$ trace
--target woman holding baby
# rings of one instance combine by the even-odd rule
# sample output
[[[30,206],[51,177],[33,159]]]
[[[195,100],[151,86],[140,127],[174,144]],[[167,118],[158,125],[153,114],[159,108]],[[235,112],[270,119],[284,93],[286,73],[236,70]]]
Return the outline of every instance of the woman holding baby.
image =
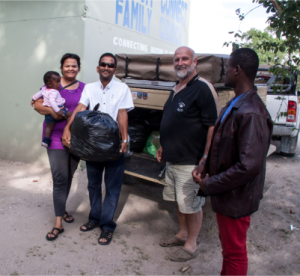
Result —
[[[70,223],[74,221],[74,217],[66,211],[66,203],[70,190],[73,176],[78,166],[80,159],[77,157],[69,154],[63,147],[61,141],[63,130],[67,121],[50,107],[43,105],[43,99],[39,99],[34,102],[34,108],[40,115],[50,115],[57,121],[55,124],[51,134],[51,143],[47,148],[47,152],[49,159],[53,181],[53,199],[56,219],[54,227],[46,236],[47,240],[52,240],[56,239],[58,235],[64,231],[62,223],[63,218],[65,222]],[[65,101],[64,104],[68,111],[73,112],[79,101],[85,84],[75,79],[80,69],[80,60],[79,55],[67,53],[61,58],[61,75],[59,93]],[[43,139],[45,135],[46,122],[43,123]]]

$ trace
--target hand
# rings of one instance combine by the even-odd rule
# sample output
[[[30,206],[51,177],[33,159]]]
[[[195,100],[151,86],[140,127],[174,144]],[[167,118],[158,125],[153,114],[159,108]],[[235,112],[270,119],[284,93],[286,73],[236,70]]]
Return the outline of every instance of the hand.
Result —
[[[64,128],[62,139],[62,144],[67,147],[70,148],[71,137],[71,133],[69,128]]]
[[[59,115],[55,112],[54,112],[52,108],[51,107],[50,115],[57,121],[63,120],[63,117]]]
[[[35,100],[32,99],[31,102],[31,106],[34,107]]]
[[[199,163],[199,165],[203,163],[205,160],[206,162],[206,158],[202,157]]]
[[[61,111],[56,112],[56,115],[60,117],[61,118],[66,119],[66,117],[64,113],[60,110]]]
[[[156,157],[158,161],[159,162],[163,162],[162,155],[163,157],[163,150],[161,146],[157,151],[156,153]]]
[[[199,184],[201,190],[205,193],[206,181],[208,180],[209,176],[210,175],[206,174],[205,178],[200,181]]]
[[[192,173],[193,180],[195,183],[199,183],[202,180],[201,175],[203,171],[204,167],[204,166],[200,160],[200,164],[199,162],[200,165],[195,168]]]
[[[126,142],[122,142],[120,152],[121,153],[125,154],[127,151],[127,143]]]

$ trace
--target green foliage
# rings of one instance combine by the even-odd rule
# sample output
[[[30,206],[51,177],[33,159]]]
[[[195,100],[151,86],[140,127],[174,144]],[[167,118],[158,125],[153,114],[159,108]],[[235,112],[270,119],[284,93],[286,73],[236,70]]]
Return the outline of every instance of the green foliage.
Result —
[[[269,23],[270,27],[263,32],[253,29],[241,35],[240,30],[236,33],[230,32],[234,35],[235,41],[225,42],[223,46],[229,46],[231,43],[233,51],[234,50],[241,47],[248,47],[256,50],[262,62],[266,61],[275,66],[271,67],[269,71],[278,77],[279,75],[283,78],[291,76],[291,72],[296,71],[300,74],[300,59],[299,55],[300,35],[300,0],[286,0],[280,1],[272,0],[252,0],[253,3],[257,3],[266,8],[266,11],[270,16],[267,22]],[[241,14],[239,8],[236,12],[240,21],[244,20],[247,14]]]
[[[274,32],[269,26],[265,31],[261,31],[253,28],[246,32],[242,34],[241,40],[240,47],[245,47],[250,48],[256,51],[259,57],[261,64],[269,64],[271,65],[280,64],[284,61],[286,56],[285,49],[282,49],[283,41],[273,36]],[[273,50],[266,47],[261,46],[263,45],[274,45],[278,44],[281,49],[280,51]]]
[[[266,43],[267,42],[262,43],[262,48],[266,48],[282,52],[287,52],[288,58],[283,67],[281,68],[287,67],[294,70],[298,70],[300,66],[299,52],[300,34],[300,5],[299,0],[270,1],[260,0],[252,0],[252,1],[263,5],[266,9],[266,13],[272,13],[268,20],[270,27],[276,30],[276,35],[280,42],[280,43],[277,42],[271,45]]]

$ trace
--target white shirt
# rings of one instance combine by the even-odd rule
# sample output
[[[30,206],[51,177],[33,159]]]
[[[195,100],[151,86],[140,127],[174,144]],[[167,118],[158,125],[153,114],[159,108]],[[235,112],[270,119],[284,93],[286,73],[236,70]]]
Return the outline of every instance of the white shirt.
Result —
[[[79,102],[89,108],[89,110],[93,110],[95,106],[96,106],[99,102],[100,106],[98,110],[104,113],[109,114],[115,121],[117,118],[119,109],[126,109],[128,112],[134,108],[131,92],[128,86],[125,84],[112,79],[110,83],[106,86],[103,91],[103,86],[100,80],[94,83],[86,84],[81,96],[81,98]]]

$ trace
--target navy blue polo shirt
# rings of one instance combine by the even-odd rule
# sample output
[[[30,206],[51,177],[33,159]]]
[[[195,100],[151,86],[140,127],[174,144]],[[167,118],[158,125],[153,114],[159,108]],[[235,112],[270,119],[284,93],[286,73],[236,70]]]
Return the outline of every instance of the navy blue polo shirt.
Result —
[[[170,162],[183,165],[198,165],[204,153],[209,125],[210,126],[214,126],[220,110],[220,103],[217,94],[212,85],[208,83],[197,75],[187,84],[188,85],[174,96],[174,90],[171,92],[169,97],[164,106],[162,119],[160,129],[160,138],[163,151],[163,161]]]

